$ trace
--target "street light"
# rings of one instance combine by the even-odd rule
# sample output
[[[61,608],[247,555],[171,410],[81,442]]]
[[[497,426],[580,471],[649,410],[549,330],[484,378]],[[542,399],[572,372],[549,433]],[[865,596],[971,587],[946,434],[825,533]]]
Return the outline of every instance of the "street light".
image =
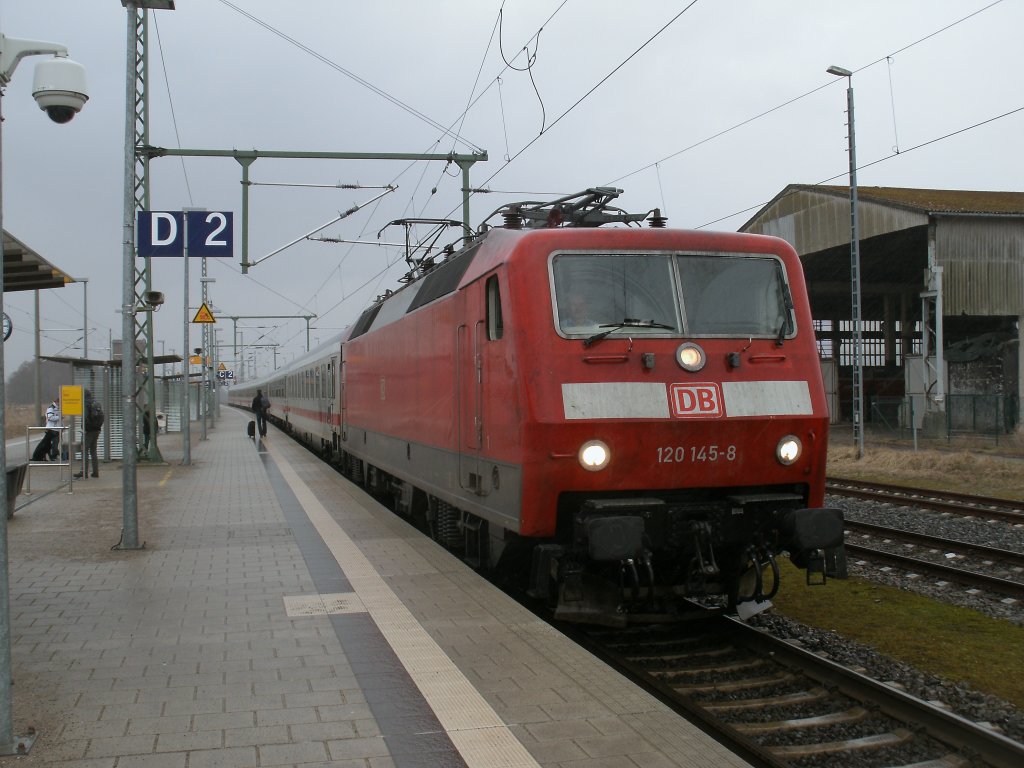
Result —
[[[37,64],[34,75],[33,97],[50,118],[58,123],[65,123],[72,119],[88,99],[83,66],[69,59],[66,47],[50,42],[10,38],[0,34],[0,126],[2,126],[2,95],[22,57],[33,55],[53,54],[53,58]],[[0,514],[0,754],[25,754],[34,743],[35,734],[14,738],[11,705],[11,662],[8,555],[6,514]],[[6,467],[5,421],[0,417],[0,467]],[[0,342],[0,405],[5,402],[3,344]],[[0,471],[0,499],[7,499],[7,473]],[[3,316],[3,270],[0,266],[0,316]],[[0,131],[0,185],[2,185],[2,131]],[[0,186],[0,240],[2,240],[2,186]]]
[[[88,319],[87,310],[87,289],[89,278],[76,278],[75,282],[80,282],[83,286],[83,353],[82,355],[83,359],[88,359]]]
[[[863,417],[863,362],[859,236],[854,109],[854,94],[852,86],[852,71],[833,65],[826,70],[829,74],[847,78],[849,170],[851,214],[851,300],[854,354],[852,383],[853,403],[853,432],[857,459],[863,458],[864,452]]]

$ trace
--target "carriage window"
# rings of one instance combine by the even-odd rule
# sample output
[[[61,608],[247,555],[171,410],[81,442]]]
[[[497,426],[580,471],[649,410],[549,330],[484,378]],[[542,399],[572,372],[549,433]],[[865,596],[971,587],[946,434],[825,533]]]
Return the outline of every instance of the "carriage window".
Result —
[[[602,325],[625,323],[622,333],[676,333],[679,327],[672,262],[668,254],[589,254],[559,254],[554,257],[552,265],[558,326],[564,335],[588,335],[600,331]],[[637,327],[637,323],[653,323],[656,327]]]
[[[487,331],[489,340],[501,339],[503,335],[503,319],[498,280],[497,276],[492,276],[487,279],[486,288]]]
[[[680,255],[678,259],[687,332],[696,335],[785,336],[793,332],[792,304],[780,262],[766,257],[724,255]]]

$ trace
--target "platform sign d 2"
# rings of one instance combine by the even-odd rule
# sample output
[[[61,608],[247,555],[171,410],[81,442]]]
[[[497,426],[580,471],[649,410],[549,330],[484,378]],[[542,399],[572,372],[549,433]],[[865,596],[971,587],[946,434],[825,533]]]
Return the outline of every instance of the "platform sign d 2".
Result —
[[[138,211],[136,223],[137,249],[139,257],[180,257],[184,255],[186,244],[188,257],[231,257],[233,253],[233,212],[205,211]]]

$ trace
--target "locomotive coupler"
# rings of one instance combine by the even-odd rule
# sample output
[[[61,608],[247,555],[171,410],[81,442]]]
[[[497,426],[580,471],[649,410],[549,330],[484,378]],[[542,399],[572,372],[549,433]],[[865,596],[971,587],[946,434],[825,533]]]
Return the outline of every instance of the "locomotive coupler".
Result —
[[[720,570],[715,559],[714,550],[711,540],[711,532],[710,525],[706,522],[702,522],[695,525],[694,530],[694,549],[699,562],[700,573],[707,578],[719,575]],[[706,547],[706,558],[704,551]]]

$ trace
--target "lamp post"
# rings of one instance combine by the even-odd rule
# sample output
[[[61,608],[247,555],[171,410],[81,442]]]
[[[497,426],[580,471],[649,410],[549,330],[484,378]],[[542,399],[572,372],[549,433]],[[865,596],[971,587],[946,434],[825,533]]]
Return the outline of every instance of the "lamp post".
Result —
[[[847,78],[848,140],[851,222],[851,302],[853,333],[853,371],[852,382],[853,404],[853,433],[857,460],[864,456],[863,415],[863,358],[861,300],[861,288],[858,211],[854,109],[854,94],[852,86],[852,71],[833,65],[826,70],[829,74]]]
[[[76,278],[75,282],[80,282],[83,286],[83,353],[82,355],[83,359],[88,359],[88,331],[87,294],[88,278]]]
[[[37,64],[34,75],[33,96],[39,105],[55,123],[65,123],[71,120],[88,100],[84,69],[81,65],[67,58],[67,49],[62,45],[41,41],[9,38],[0,33],[0,126],[2,126],[2,95],[22,58],[32,55],[53,54],[53,58]],[[11,647],[7,526],[6,514],[0,514],[0,755],[27,754],[35,739],[35,734],[14,738],[13,733],[11,683]],[[0,466],[6,467],[5,422],[0,417]],[[5,402],[3,344],[0,342],[0,406]],[[2,241],[2,130],[0,130],[0,241]],[[0,499],[7,499],[7,472],[0,472]],[[3,316],[3,269],[0,265],[0,316]]]

